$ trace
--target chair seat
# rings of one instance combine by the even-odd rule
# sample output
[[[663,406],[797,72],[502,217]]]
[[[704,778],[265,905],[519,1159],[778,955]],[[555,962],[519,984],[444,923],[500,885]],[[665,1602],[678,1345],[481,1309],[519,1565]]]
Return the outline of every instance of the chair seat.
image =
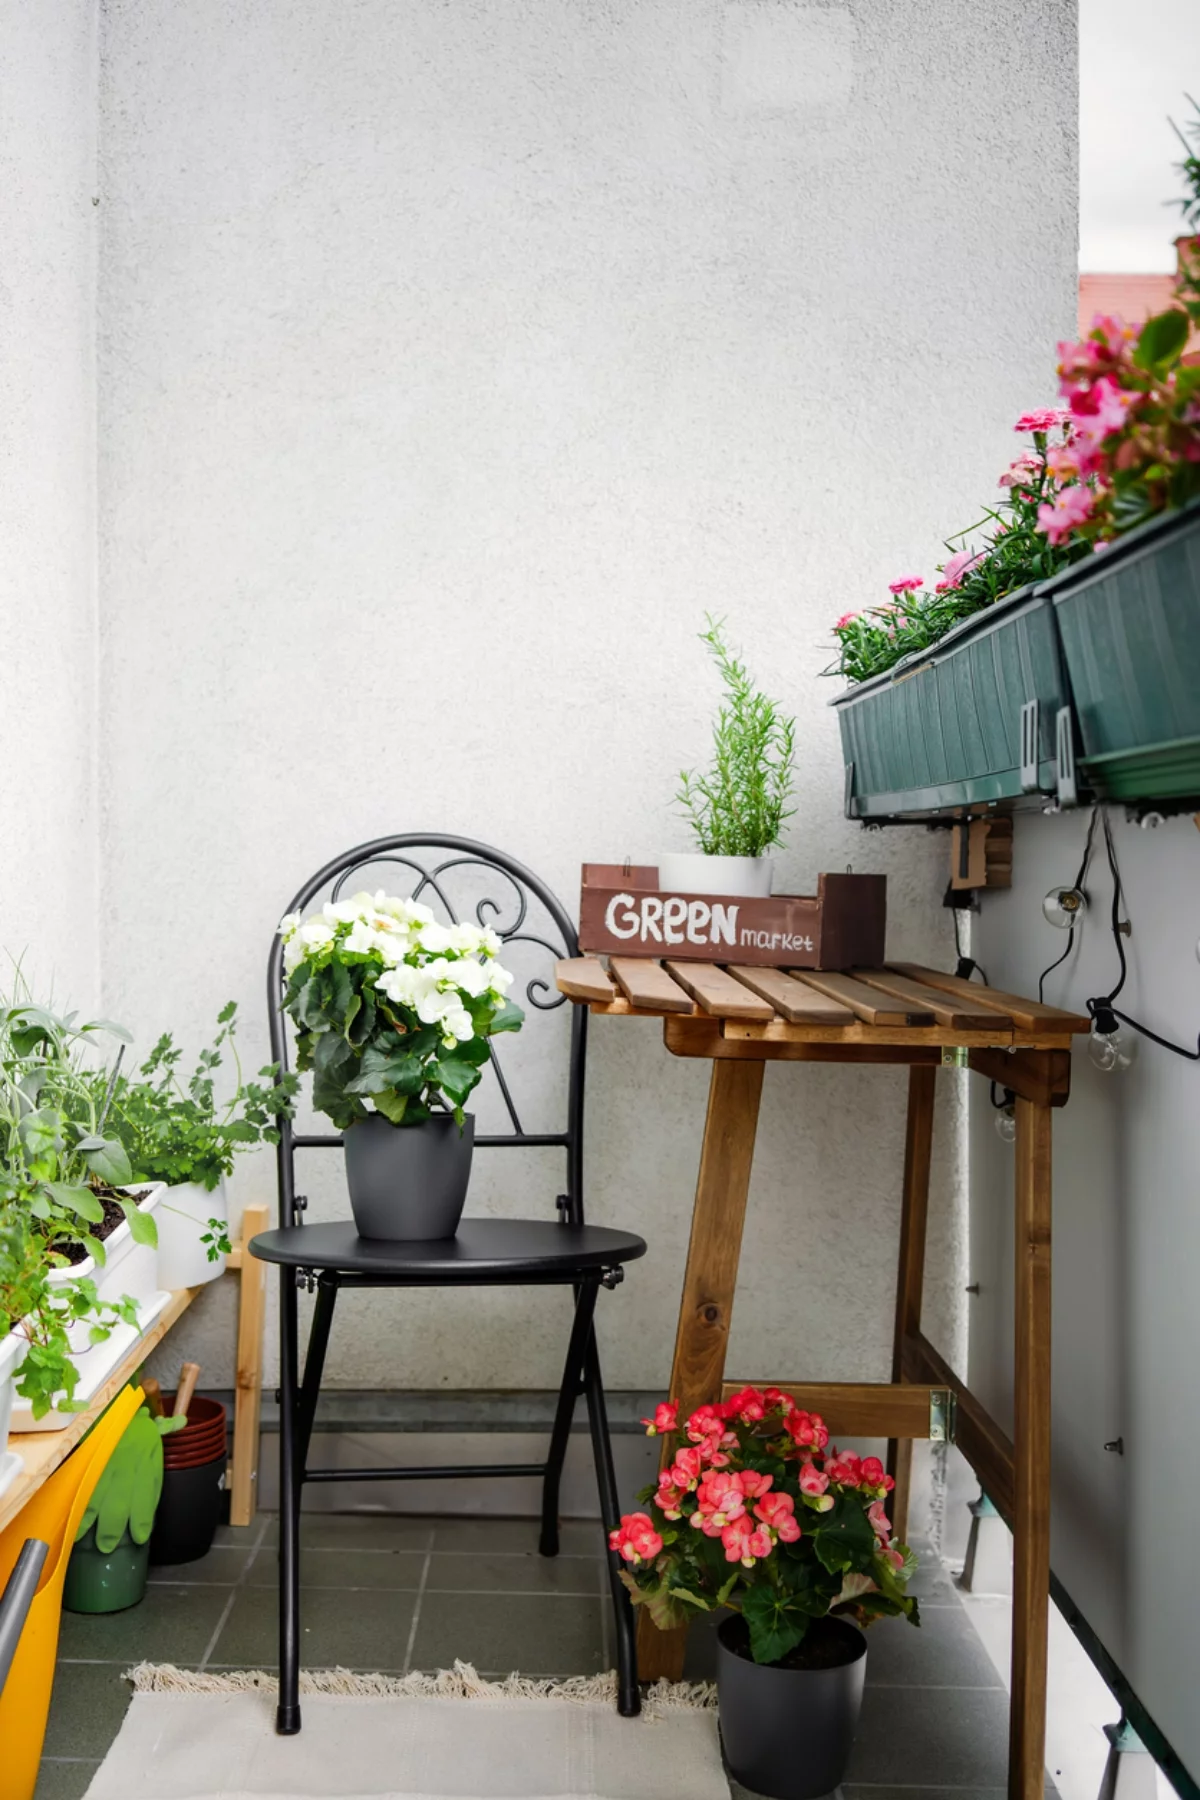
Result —
[[[464,1217],[454,1238],[422,1241],[360,1238],[352,1222],[323,1223],[269,1231],[252,1238],[249,1249],[259,1259],[284,1266],[415,1280],[433,1284],[511,1279],[515,1285],[525,1277],[565,1279],[639,1259],[646,1251],[646,1241],[634,1234],[597,1226],[574,1226],[553,1221]]]

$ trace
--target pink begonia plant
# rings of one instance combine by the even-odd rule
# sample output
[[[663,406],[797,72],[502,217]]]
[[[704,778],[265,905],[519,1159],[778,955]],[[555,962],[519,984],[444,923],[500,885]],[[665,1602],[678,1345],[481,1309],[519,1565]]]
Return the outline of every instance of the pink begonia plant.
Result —
[[[694,1611],[727,1607],[741,1612],[748,1626],[752,1654],[757,1662],[777,1662],[802,1640],[811,1619],[836,1611],[866,1624],[878,1615],[902,1615],[919,1624],[917,1602],[904,1591],[916,1564],[910,1550],[893,1542],[885,1501],[894,1484],[877,1459],[829,1448],[829,1434],[820,1416],[803,1410],[778,1388],[746,1388],[723,1403],[699,1407],[679,1430],[676,1404],[661,1403],[646,1423],[649,1435],[672,1431],[676,1441],[653,1484],[639,1496],[647,1510],[624,1515],[608,1542],[623,1563],[622,1577],[633,1596],[665,1630],[681,1623]]]

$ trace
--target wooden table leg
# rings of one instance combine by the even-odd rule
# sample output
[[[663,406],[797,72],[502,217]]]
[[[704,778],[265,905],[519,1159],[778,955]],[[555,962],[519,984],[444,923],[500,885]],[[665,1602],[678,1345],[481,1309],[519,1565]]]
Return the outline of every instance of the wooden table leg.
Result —
[[[1050,1550],[1051,1368],[1051,1108],[1017,1098],[1016,1117],[1014,1474],[1015,1478],[1012,1670],[1010,1709],[1009,1800],[1040,1800],[1044,1787]]]
[[[936,1079],[936,1065],[915,1065],[910,1068],[899,1258],[895,1310],[892,1381],[903,1381],[903,1349],[905,1337],[920,1330],[922,1302]],[[887,1468],[896,1483],[890,1510],[894,1533],[903,1542],[907,1532],[912,1460],[912,1439],[892,1440],[888,1444]]]
[[[714,1061],[669,1393],[680,1402],[680,1417],[720,1398],[765,1064],[760,1060]],[[686,1627],[663,1634],[653,1624],[644,1609],[639,1609],[638,1671],[643,1679],[680,1679],[686,1645]],[[664,1462],[673,1455],[673,1440],[664,1442]]]
[[[240,1289],[235,1386],[235,1411],[232,1443],[230,1524],[245,1527],[252,1522],[256,1512],[267,1265],[249,1254],[246,1248],[251,1238],[269,1228],[270,1214],[266,1204],[244,1208],[241,1231]]]

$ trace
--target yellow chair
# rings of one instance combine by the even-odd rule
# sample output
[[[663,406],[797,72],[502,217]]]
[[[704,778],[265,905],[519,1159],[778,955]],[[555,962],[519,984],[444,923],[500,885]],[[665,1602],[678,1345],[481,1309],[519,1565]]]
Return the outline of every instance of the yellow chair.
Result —
[[[0,1800],[33,1800],[54,1679],[64,1577],[77,1528],[102,1471],[143,1398],[140,1388],[124,1388],[80,1445],[36,1493],[0,1536],[0,1589],[5,1584],[27,1537],[41,1538],[51,1546],[0,1702]]]

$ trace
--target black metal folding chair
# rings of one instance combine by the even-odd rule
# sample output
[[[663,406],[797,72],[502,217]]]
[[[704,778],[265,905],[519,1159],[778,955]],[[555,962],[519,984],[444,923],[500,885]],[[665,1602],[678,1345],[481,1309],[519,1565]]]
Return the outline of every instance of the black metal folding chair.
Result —
[[[299,1536],[303,1487],[308,1482],[523,1476],[542,1477],[541,1555],[557,1555],[560,1480],[577,1397],[585,1395],[605,1530],[618,1524],[619,1504],[593,1320],[599,1287],[618,1284],[625,1263],[645,1254],[645,1240],[633,1234],[585,1225],[583,1200],[583,1121],[587,1010],[571,1008],[565,1128],[557,1131],[524,1131],[500,1060],[490,1062],[510,1130],[476,1133],[477,1149],[555,1147],[565,1151],[566,1176],[555,1219],[464,1218],[455,1239],[408,1243],[358,1238],[353,1223],[304,1224],[305,1198],[296,1192],[295,1152],[341,1146],[342,1136],[299,1132],[285,1123],[277,1150],[280,1228],[254,1238],[251,1253],[281,1267],[280,1571],[280,1687],[276,1729],[284,1735],[299,1732]],[[574,1319],[545,1463],[401,1468],[309,1469],[308,1453],[335,1303],[342,1289],[569,1285],[575,1292]],[[474,900],[474,922],[491,925],[506,945],[531,945],[551,958],[578,954],[575,930],[562,904],[536,876],[502,852],[469,840],[434,834],[411,834],[380,839],[348,851],[319,870],[292,899],[286,911],[305,911],[319,895],[338,899],[355,877],[382,866],[406,871],[395,891],[430,905],[448,922],[460,916],[449,896],[469,877],[507,884]],[[639,1711],[633,1614],[614,1552],[607,1552],[616,1625],[619,1712],[631,1717]],[[280,1005],[283,988],[282,942],[277,936],[269,958],[268,997],[273,1058],[287,1068],[288,1038]],[[548,970],[524,984],[529,1011],[523,1034],[562,1004]],[[316,1299],[302,1380],[298,1377],[298,1287],[315,1288]],[[532,929],[531,901],[543,911],[560,944]]]

